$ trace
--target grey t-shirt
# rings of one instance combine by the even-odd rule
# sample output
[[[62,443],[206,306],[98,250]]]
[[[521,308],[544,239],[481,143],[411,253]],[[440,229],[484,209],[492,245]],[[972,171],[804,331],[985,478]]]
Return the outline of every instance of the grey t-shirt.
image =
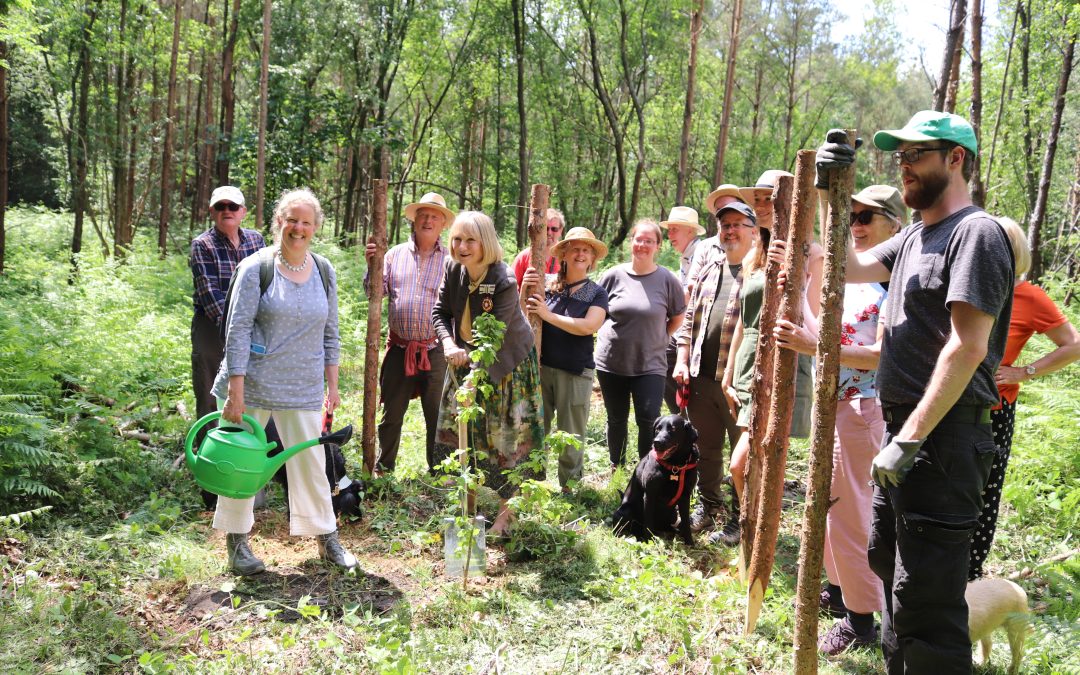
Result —
[[[977,207],[969,206],[932,225],[918,222],[869,252],[891,271],[888,302],[884,313],[885,329],[877,378],[880,398],[885,405],[916,405],[923,396],[939,356],[951,333],[951,302],[962,301],[995,318],[985,357],[956,403],[964,405],[995,404],[998,399],[993,375],[1003,355],[1011,312],[1014,280],[1014,263],[1009,241],[999,224],[984,214],[965,218],[980,211]]]
[[[667,370],[666,349],[668,341],[667,324],[672,317],[685,311],[684,290],[677,277],[663,266],[646,275],[634,275],[629,264],[621,264],[607,271],[598,282],[608,293],[608,316],[597,335],[597,343],[594,356],[597,369],[623,376],[637,376],[651,374],[665,375]]]
[[[328,294],[324,289],[318,266],[314,265],[307,283],[298,284],[286,278],[275,268],[274,279],[260,298],[259,256],[251,256],[240,263],[236,271],[238,286],[230,308],[224,359],[215,380],[213,394],[222,400],[227,396],[229,376],[244,375],[244,397],[246,406],[269,410],[322,410],[325,366],[339,364],[339,346],[336,276],[331,266]]]

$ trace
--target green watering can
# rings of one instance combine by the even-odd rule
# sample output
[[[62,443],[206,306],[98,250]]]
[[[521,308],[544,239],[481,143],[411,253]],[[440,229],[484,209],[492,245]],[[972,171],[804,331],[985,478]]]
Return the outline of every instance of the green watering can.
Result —
[[[354,428],[350,425],[337,431],[283,450],[280,443],[268,441],[263,427],[252,417],[246,414],[242,416],[246,429],[225,422],[228,426],[220,426],[207,432],[197,451],[192,447],[201,430],[210,423],[221,418],[221,412],[212,412],[197,421],[188,433],[185,442],[186,461],[198,484],[204,489],[217,495],[237,499],[251,498],[263,488],[288,459],[308,448],[322,444],[343,445],[351,439]]]

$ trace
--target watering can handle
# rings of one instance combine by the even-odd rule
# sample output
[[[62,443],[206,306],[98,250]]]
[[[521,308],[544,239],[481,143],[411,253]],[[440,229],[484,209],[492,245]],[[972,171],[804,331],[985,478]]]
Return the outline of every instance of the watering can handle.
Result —
[[[188,454],[194,454],[193,444],[199,433],[202,429],[212,422],[221,419],[221,411],[214,411],[201,418],[192,426],[187,435],[185,441],[185,449]],[[266,443],[265,430],[256,419],[247,414],[243,414],[242,419],[252,433],[263,442]],[[243,427],[243,425],[238,425],[224,420],[219,426],[237,427],[238,426]]]

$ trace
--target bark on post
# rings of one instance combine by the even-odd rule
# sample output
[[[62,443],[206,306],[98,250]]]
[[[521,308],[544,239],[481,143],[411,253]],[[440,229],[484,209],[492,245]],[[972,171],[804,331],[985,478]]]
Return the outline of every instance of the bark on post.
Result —
[[[790,426],[794,410],[798,355],[792,350],[776,349],[773,361],[772,383],[777,386],[768,411],[767,424],[761,446],[763,465],[754,545],[747,572],[747,607],[745,629],[747,634],[755,628],[773,567],[780,521]],[[805,277],[817,198],[815,187],[814,150],[800,150],[797,155],[795,178],[781,177],[779,186],[786,186],[790,194],[794,185],[794,195],[791,204],[786,253],[783,266],[789,280],[779,301],[779,316],[796,324],[801,323],[804,294],[802,281]],[[775,320],[775,313],[766,330],[764,314],[761,325],[762,335],[773,341],[772,330]],[[782,215],[777,211],[777,223]]]
[[[772,333],[782,296],[776,291],[777,280],[781,265],[770,260],[765,267],[765,287],[759,326],[759,337],[755,354],[754,376],[750,389],[751,410],[748,429],[750,448],[744,479],[744,487],[740,505],[740,535],[739,568],[741,581],[746,582],[753,551],[761,502],[760,491],[763,463],[763,445],[775,389],[773,380],[776,349]],[[786,240],[788,236],[792,190],[792,180],[786,176],[780,176],[773,194],[774,214],[773,237]]]
[[[264,204],[266,172],[265,161],[265,149],[267,133],[268,91],[268,80],[269,56],[271,41],[271,26],[272,0],[264,0],[263,17],[263,33],[262,37],[258,126],[256,195],[256,224],[258,229],[263,230],[266,226],[264,219]]]
[[[372,182],[373,195],[371,240],[375,245],[375,253],[370,262],[368,273],[369,298],[366,336],[363,405],[363,428],[362,441],[364,470],[369,474],[374,470],[375,464],[377,392],[379,365],[379,352],[381,344],[381,328],[384,275],[384,257],[387,250],[387,180],[375,178]]]
[[[546,215],[549,205],[550,187],[544,184],[532,184],[528,228],[531,249],[530,266],[543,273],[545,269],[547,244]],[[529,316],[530,324],[533,330],[535,345],[538,358],[541,352],[541,332],[542,320],[535,316]],[[539,289],[532,288],[531,285],[523,284],[520,293],[522,298],[537,292],[543,292],[543,288]]]
[[[811,435],[811,452],[798,569],[794,646],[796,674],[803,675],[817,672],[818,658],[817,643],[820,579],[822,565],[826,515],[829,505],[840,352],[840,333],[851,197],[854,185],[855,167],[851,165],[844,170],[831,172],[829,178],[829,218],[824,233],[825,261],[815,379],[815,404]],[[857,138],[855,130],[849,129],[846,134],[849,139]]]

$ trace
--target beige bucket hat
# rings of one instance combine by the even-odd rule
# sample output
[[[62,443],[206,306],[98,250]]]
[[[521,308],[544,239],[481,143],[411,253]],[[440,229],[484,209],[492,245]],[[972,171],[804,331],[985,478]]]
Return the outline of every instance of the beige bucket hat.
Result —
[[[592,246],[596,253],[596,262],[606,257],[608,250],[608,246],[603,242],[596,238],[590,230],[584,227],[574,227],[567,232],[566,236],[553,247],[553,254],[557,259],[561,259],[567,246],[574,242],[584,242]]]
[[[765,192],[771,194],[776,187],[779,176],[784,176],[795,177],[791,173],[781,170],[765,170],[761,175],[754,186],[739,188],[743,201],[749,204],[753,204],[756,195]]]
[[[704,235],[707,231],[699,222],[698,212],[693,208],[685,206],[674,206],[668,214],[668,219],[659,223],[660,227],[666,229],[671,225],[686,225],[694,228],[697,235]]]
[[[454,219],[456,214],[446,207],[445,199],[439,194],[434,192],[430,192],[423,195],[418,202],[409,204],[404,207],[404,214],[409,221],[414,221],[418,210],[422,208],[431,208],[443,214],[448,226]]]
[[[719,198],[727,196],[743,202],[744,200],[739,187],[733,184],[722,184],[710,193],[705,200],[705,206],[708,213],[715,214],[718,208],[716,202]]]

